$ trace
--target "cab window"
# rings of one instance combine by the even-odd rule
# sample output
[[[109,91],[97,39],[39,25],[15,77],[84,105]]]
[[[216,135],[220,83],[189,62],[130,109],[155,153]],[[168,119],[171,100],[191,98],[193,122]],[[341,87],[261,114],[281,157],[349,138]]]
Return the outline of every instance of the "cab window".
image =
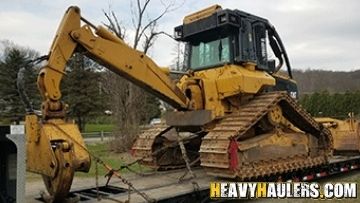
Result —
[[[215,40],[206,42],[200,42],[191,46],[190,67],[190,68],[194,70],[201,69],[205,67],[207,67],[219,65],[228,62],[230,62],[230,56],[229,37],[219,39]]]

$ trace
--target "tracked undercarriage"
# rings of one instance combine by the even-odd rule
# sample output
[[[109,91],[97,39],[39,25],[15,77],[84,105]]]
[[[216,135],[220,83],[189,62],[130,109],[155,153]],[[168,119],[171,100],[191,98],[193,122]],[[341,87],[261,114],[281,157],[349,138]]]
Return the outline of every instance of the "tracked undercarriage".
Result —
[[[185,162],[182,156],[181,150],[178,144],[178,138],[182,140],[185,146],[187,155],[190,161],[190,162],[194,162],[199,157],[199,153],[198,153],[201,141],[201,136],[195,136],[190,133],[181,133],[177,132],[174,128],[163,123],[161,123],[149,127],[148,129],[144,129],[138,137],[132,149],[133,156],[140,159],[140,163],[159,170],[168,170],[185,167]]]
[[[300,107],[284,92],[261,93],[255,96],[246,104],[241,107],[238,112],[233,113],[218,121],[214,128],[209,131],[202,139],[201,145],[199,150],[201,165],[210,175],[233,178],[247,179],[284,173],[325,164],[328,156],[332,148],[332,139],[330,131],[318,123],[305,111]],[[146,156],[141,163],[157,168],[167,169],[177,167],[183,167],[184,165],[178,145],[164,149],[160,154],[155,151],[177,140],[168,140],[172,127],[161,124],[142,133],[133,148],[136,151],[135,156],[140,157]],[[187,149],[192,149],[190,153],[193,161],[197,155],[193,150],[199,148],[196,146],[199,142],[190,141]]]
[[[285,93],[275,93],[269,93],[261,94],[255,97],[247,104],[242,107],[239,113],[230,115],[222,120],[217,126],[204,137],[200,150],[201,164],[212,175],[226,177],[238,177],[242,179],[264,176],[282,173],[315,166],[325,164],[332,145],[332,138],[330,132],[314,121],[309,114],[302,109]],[[280,108],[282,113],[283,118],[290,122],[285,127],[286,122],[281,122],[280,118],[277,124],[272,122],[273,128],[268,129],[264,129],[262,122],[265,120],[269,121],[273,114],[272,110]]]

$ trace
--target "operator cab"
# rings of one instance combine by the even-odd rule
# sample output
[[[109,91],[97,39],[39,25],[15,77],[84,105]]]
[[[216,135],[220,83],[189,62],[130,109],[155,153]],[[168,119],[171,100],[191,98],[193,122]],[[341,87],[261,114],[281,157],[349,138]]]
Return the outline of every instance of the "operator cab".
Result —
[[[285,90],[297,97],[297,87],[295,81],[291,80],[284,80],[284,77],[278,77],[274,73],[278,72],[285,62],[287,69],[288,78],[292,80],[292,74],[290,65],[286,51],[278,34],[273,26],[266,19],[238,10],[222,9],[218,4],[208,8],[189,15],[184,18],[183,25],[175,27],[175,39],[186,43],[185,58],[185,69],[189,69],[193,71],[197,71],[220,67],[226,64],[232,64],[241,65],[245,63],[251,63],[256,64],[256,69],[265,71],[274,76],[277,82],[276,86],[269,89],[269,91],[280,90]],[[268,45],[278,62],[276,64],[275,59],[269,59],[268,54]]]

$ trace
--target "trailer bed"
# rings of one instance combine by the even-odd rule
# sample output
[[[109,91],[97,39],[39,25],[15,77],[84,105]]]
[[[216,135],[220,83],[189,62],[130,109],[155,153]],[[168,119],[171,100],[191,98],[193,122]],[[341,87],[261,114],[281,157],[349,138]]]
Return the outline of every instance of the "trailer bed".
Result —
[[[211,181],[224,181],[224,180],[207,175],[203,168],[194,168],[193,171],[196,177],[190,180],[188,175],[182,182],[178,180],[188,170],[184,169],[175,170],[171,171],[157,172],[143,176],[128,173],[123,175],[137,190],[146,195],[145,199],[138,193],[132,190],[125,184],[114,176],[107,186],[105,178],[99,177],[98,187],[95,186],[95,178],[85,180],[83,179],[75,179],[73,185],[70,196],[74,198],[75,202],[80,202],[87,203],[100,201],[104,203],[123,202],[130,200],[131,203],[136,203],[153,201],[160,202],[182,202],[182,200],[206,200],[209,196],[209,186]],[[360,168],[360,156],[334,156],[329,159],[329,164],[314,170],[318,172],[310,171],[302,174],[300,181],[309,181],[346,172]],[[34,189],[32,194],[27,196],[28,202],[33,203],[45,202],[38,193],[34,195]]]
[[[186,169],[171,171],[157,172],[153,174],[144,176],[129,174],[125,174],[124,177],[139,191],[146,194],[151,200],[155,200],[158,202],[165,202],[169,201],[173,198],[191,194],[198,195],[197,192],[205,191],[209,189],[209,182],[217,180],[215,179],[217,178],[206,175],[203,169],[199,168],[192,170],[197,177],[193,179],[189,179],[187,175],[183,181],[179,181],[179,179],[186,171]],[[115,177],[113,177],[109,184],[105,186],[106,181],[103,177],[99,177],[99,179],[103,180],[99,181],[99,195],[102,197],[100,202],[108,203],[109,202],[126,202],[129,198],[129,187]],[[93,178],[91,182],[89,179],[83,181],[80,179],[74,180],[74,187],[72,189],[70,196],[76,197],[74,196],[80,197],[80,202],[88,203],[98,201],[98,193],[95,184],[95,178]],[[147,202],[148,200],[143,198],[142,196],[133,191],[130,191],[130,202],[133,203]],[[26,196],[30,203],[39,203],[45,201],[40,197],[39,190],[35,195],[34,192],[36,192],[31,190],[32,194]]]

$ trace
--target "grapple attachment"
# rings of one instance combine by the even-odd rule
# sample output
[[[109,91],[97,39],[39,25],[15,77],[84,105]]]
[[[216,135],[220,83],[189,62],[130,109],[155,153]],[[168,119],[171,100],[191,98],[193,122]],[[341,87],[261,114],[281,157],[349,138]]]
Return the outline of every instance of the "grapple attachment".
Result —
[[[75,171],[80,171],[87,172],[90,167],[90,157],[87,151],[83,140],[77,126],[73,123],[67,122],[61,119],[50,119],[39,123],[37,115],[26,115],[26,134],[27,156],[27,170],[31,172],[37,173],[42,175],[46,186],[53,202],[62,202],[67,196],[67,194],[70,189]]]

